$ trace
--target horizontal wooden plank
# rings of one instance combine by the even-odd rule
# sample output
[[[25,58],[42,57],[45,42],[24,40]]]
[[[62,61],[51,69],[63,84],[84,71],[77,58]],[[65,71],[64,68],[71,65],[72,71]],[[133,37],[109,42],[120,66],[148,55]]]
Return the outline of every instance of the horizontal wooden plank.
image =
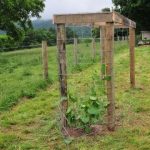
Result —
[[[93,24],[99,22],[113,22],[113,20],[112,13],[89,13],[85,14],[74,14],[58,15],[54,15],[54,16],[53,20],[55,24]]]
[[[99,22],[101,23],[96,23],[95,22],[94,27],[102,27],[106,26],[107,23],[105,22]],[[122,25],[118,23],[114,23],[114,27],[117,28],[130,28],[128,26]]]
[[[114,22],[123,26],[132,27],[132,28],[136,28],[136,23],[135,22],[120,14],[116,12],[113,12],[113,20]]]
[[[54,15],[54,16],[53,20],[54,24],[58,24],[81,25],[90,25],[99,26],[103,26],[107,23],[113,23],[114,21],[114,26],[120,28],[130,28],[128,27],[136,28],[136,23],[133,21],[127,18],[116,12],[106,12],[104,13],[94,13],[78,14],[62,14]]]

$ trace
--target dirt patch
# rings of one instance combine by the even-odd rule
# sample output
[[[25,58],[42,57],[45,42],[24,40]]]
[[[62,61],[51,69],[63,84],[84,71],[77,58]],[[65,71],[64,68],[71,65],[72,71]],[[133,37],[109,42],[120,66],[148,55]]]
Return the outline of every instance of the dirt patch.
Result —
[[[98,125],[91,125],[90,128],[90,132],[88,133],[86,133],[84,129],[79,128],[75,128],[69,127],[65,128],[62,132],[64,136],[69,137],[73,137],[77,138],[75,137],[88,136],[94,136],[98,135],[102,136],[107,135],[111,133],[116,131],[117,129],[123,125],[121,116],[117,116],[116,114],[115,129],[114,131],[109,131],[107,127],[107,124],[100,125],[96,124]]]
[[[67,136],[74,137],[89,136],[104,135],[108,134],[109,133],[111,132],[109,131],[108,130],[106,125],[91,125],[90,128],[90,132],[88,133],[86,133],[84,129],[74,128],[69,128],[69,127],[62,131],[64,135],[64,136],[69,137]]]

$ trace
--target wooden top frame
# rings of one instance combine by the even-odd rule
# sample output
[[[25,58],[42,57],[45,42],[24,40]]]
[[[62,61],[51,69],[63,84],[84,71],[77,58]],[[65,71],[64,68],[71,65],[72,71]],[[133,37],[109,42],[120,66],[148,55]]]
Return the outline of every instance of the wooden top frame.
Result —
[[[106,12],[102,13],[95,13],[73,14],[66,14],[54,15],[53,22],[54,20],[54,24],[58,24],[81,25],[88,25],[101,26],[105,26],[107,22],[108,23],[114,23],[115,27],[118,28],[136,28],[136,23],[133,21],[116,12]]]

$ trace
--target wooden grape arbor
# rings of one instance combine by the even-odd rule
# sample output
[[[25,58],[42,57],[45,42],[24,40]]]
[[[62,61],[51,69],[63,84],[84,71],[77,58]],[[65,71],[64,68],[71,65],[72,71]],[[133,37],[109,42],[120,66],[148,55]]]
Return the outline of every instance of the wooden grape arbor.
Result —
[[[115,106],[114,77],[114,66],[113,68],[114,52],[113,48],[114,42],[114,29],[117,28],[129,28],[129,34],[130,56],[130,79],[131,87],[134,88],[135,86],[135,68],[134,57],[135,37],[135,33],[136,23],[129,19],[123,16],[116,12],[106,12],[104,13],[96,13],[76,14],[54,15],[54,23],[56,24],[57,28],[57,40],[58,54],[59,68],[60,90],[61,96],[63,99],[61,102],[61,123],[62,127],[67,127],[67,120],[65,116],[68,107],[67,90],[67,75],[66,54],[66,36],[65,25],[91,25],[97,27],[99,27],[101,31],[101,50],[102,58],[101,63],[105,65],[106,66],[106,70],[105,75],[110,77],[110,80],[107,80],[106,83],[107,96],[109,103],[107,110],[107,125],[109,130],[112,131],[115,129]]]

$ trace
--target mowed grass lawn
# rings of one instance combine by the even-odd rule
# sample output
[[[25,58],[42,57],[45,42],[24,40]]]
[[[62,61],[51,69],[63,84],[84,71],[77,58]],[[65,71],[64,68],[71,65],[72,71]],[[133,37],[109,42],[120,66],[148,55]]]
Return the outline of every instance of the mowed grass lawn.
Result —
[[[56,47],[49,47],[49,70],[50,78],[47,84],[42,78],[42,73],[41,54],[40,49],[36,49],[24,51],[18,51],[6,53],[2,53],[0,56],[0,78],[1,82],[0,89],[1,93],[0,102],[1,111],[0,118],[0,149],[5,150],[30,150],[28,149],[37,150],[65,150],[68,148],[72,150],[90,150],[88,149],[97,150],[149,150],[150,146],[150,68],[150,63],[149,59],[150,53],[150,47],[140,47],[136,48],[136,89],[130,89],[129,78],[129,51],[125,43],[116,45],[115,58],[115,69],[116,109],[116,114],[119,119],[119,125],[115,131],[104,136],[85,136],[74,139],[70,145],[66,145],[59,129],[59,113],[58,106],[60,101],[58,80],[57,73],[57,56]],[[71,44],[67,48],[67,55],[69,66],[68,72],[77,75],[70,80],[74,81],[84,89],[84,87],[88,81],[89,76],[92,75],[94,70],[99,70],[100,66],[98,63],[99,59],[98,54],[94,63],[91,59],[91,47],[81,43],[80,48],[81,50],[79,56],[85,61],[80,66],[76,67],[73,66],[73,57],[72,52],[73,48]],[[97,55],[99,51],[97,47]],[[84,80],[81,79],[85,76]],[[78,74],[79,78],[76,77]]]

